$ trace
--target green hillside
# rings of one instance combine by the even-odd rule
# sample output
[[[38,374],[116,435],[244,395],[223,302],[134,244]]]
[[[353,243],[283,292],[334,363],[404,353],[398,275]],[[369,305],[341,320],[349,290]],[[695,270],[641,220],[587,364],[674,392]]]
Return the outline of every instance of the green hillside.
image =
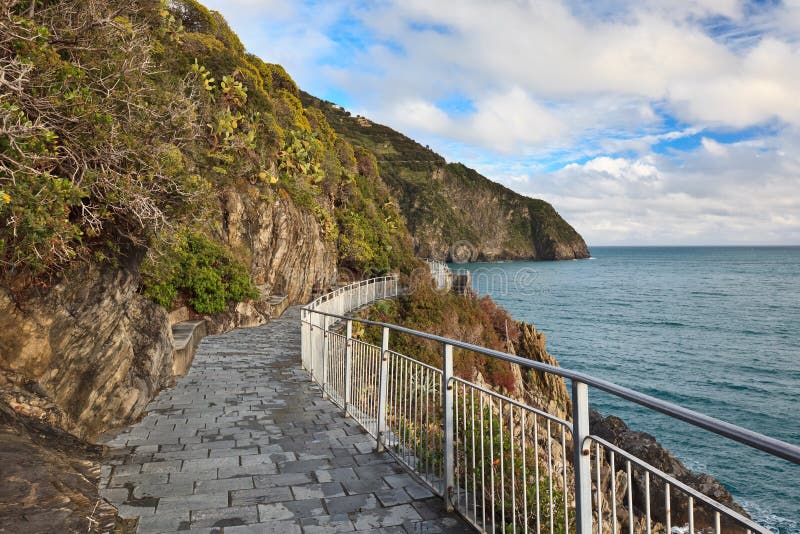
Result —
[[[415,239],[418,255],[451,260],[453,246],[463,245],[472,255],[472,260],[525,259],[567,259],[588,257],[588,250],[581,236],[546,202],[521,195],[487,178],[460,163],[447,163],[443,157],[389,127],[374,123],[363,117],[355,117],[340,107],[300,91],[301,99],[305,106],[320,109],[338,134],[357,146],[363,146],[376,155],[382,179],[391,187],[409,224],[409,228]]]

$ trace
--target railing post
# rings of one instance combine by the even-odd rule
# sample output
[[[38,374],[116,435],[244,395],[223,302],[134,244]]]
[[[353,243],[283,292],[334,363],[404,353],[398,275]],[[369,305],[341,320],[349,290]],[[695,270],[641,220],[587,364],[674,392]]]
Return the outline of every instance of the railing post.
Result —
[[[377,439],[377,451],[381,452],[385,450],[386,432],[387,401],[388,394],[389,346],[389,327],[383,327],[382,333],[379,387],[378,424]]]
[[[314,361],[315,357],[314,350],[314,323],[313,321],[314,313],[310,312],[308,316],[309,320],[309,371],[311,375],[312,380],[315,380],[314,371]]]
[[[345,386],[345,397],[344,401],[345,415],[349,415],[349,410],[352,399],[351,381],[352,377],[352,354],[353,350],[352,331],[352,320],[348,319],[346,323],[346,336],[345,359]]]
[[[322,385],[322,394],[323,398],[327,398],[327,393],[326,389],[328,380],[328,328],[328,317],[323,315],[322,320],[322,374],[321,379]]]
[[[453,346],[446,343],[443,347],[443,358],[442,367],[443,371],[442,380],[442,388],[443,396],[442,403],[444,411],[444,464],[445,487],[444,495],[445,507],[446,511],[453,511],[453,506],[452,497],[454,489],[455,479],[454,437],[453,404],[453,387],[450,381],[453,376]]]
[[[573,379],[572,383],[573,427],[573,461],[575,477],[576,521],[577,534],[592,534],[591,477],[591,465],[589,453],[589,449],[584,449],[586,439],[589,435],[589,417],[588,388],[587,384]]]

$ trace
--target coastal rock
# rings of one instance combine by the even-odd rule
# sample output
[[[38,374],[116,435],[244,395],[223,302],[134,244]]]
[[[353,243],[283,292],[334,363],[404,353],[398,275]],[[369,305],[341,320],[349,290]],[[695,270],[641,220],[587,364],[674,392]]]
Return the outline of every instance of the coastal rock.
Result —
[[[524,400],[534,407],[567,420],[571,419],[571,401],[564,382],[562,378],[553,374],[531,369],[524,372],[525,396]],[[518,326],[520,333],[519,338],[515,345],[516,354],[534,361],[557,367],[559,365],[556,359],[546,351],[546,335],[538,332],[533,325],[519,321]]]
[[[336,133],[354,144],[375,151],[381,178],[396,196],[413,238],[418,256],[453,262],[512,260],[563,260],[589,257],[589,251],[583,239],[573,227],[563,219],[549,203],[514,192],[460,163],[449,163],[440,155],[389,127],[375,123],[365,124],[339,107],[300,91],[299,96],[305,107],[320,109]]]
[[[630,429],[619,417],[613,416],[604,417],[595,410],[590,410],[590,432],[600,437],[700,492],[732,509],[745,517],[750,517],[733,499],[732,495],[716,480],[706,473],[697,473],[690,470],[669,451],[656,441],[652,435]],[[650,497],[652,517],[660,520],[665,517],[665,484],[657,477],[650,477]],[[683,493],[672,490],[671,495],[671,515],[673,524],[680,525],[688,522],[688,500]],[[632,478],[634,507],[643,511],[646,495],[646,482],[644,472],[634,468]],[[697,529],[702,530],[714,526],[714,516],[712,511],[698,503],[694,505],[694,520]],[[744,530],[730,523],[723,517],[722,522],[723,532],[744,532]],[[617,465],[617,476],[624,470],[624,464],[620,461]],[[606,463],[603,468],[609,469]],[[606,484],[606,489],[611,488]]]

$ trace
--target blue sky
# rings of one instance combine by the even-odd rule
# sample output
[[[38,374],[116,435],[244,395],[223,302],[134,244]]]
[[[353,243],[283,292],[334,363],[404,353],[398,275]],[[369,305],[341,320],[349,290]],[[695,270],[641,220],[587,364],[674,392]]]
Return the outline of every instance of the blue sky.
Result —
[[[413,0],[393,1],[210,0],[205,5],[222,13],[250,51],[268,61],[282,64],[304,90],[397,129],[443,154],[449,161],[460,161],[521,193],[549,200],[591,244],[800,244],[800,2],[746,2],[731,0],[624,1]]]

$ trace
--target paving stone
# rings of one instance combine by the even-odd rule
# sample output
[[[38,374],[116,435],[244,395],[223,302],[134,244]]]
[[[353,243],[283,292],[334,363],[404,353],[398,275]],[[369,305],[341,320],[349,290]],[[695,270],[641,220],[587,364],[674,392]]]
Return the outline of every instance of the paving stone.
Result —
[[[359,478],[353,468],[333,468],[335,469],[319,470],[315,471],[314,474],[316,478],[320,483],[331,482],[341,482],[349,480],[355,480]]]
[[[231,478],[216,480],[200,480],[195,483],[195,494],[215,493],[234,490],[249,489],[254,488],[252,477],[240,477],[238,478]]]
[[[299,311],[293,307],[282,317],[262,327],[237,330],[221,336],[208,336],[201,342],[191,369],[170,389],[163,390],[147,408],[151,411],[137,424],[105,441],[111,448],[101,472],[100,487],[124,517],[140,517],[137,533],[168,532],[225,534],[347,532],[354,531],[410,534],[471,531],[458,517],[443,512],[442,501],[408,475],[385,453],[375,453],[375,440],[325,398],[299,366]]]
[[[181,510],[170,513],[163,513],[150,516],[144,516],[140,517],[138,524],[137,532],[145,533],[150,532],[164,532],[177,531],[182,526],[189,524],[190,515],[189,510]]]
[[[416,484],[418,483],[408,474],[398,474],[396,475],[390,475],[383,478],[392,488],[399,488]]]
[[[356,466],[352,468],[359,478],[373,478],[393,475],[404,472],[397,464],[371,464],[373,465],[361,466]]]
[[[167,473],[179,471],[181,470],[182,460],[167,460],[163,461],[159,461],[150,463],[146,463],[142,465],[142,473]]]
[[[270,463],[269,464],[263,463],[261,464],[249,465],[220,468],[218,471],[218,478],[222,479],[247,476],[273,474],[277,473],[277,465]]]
[[[282,503],[277,503],[261,505],[258,505],[259,518],[261,522],[271,522],[279,520],[292,519],[295,517],[295,513],[284,505],[287,503]]]
[[[232,505],[265,504],[291,500],[295,497],[288,486],[278,486],[280,487],[249,489],[232,491],[230,495]],[[312,498],[311,496],[306,498]]]
[[[101,497],[112,502],[124,502],[128,500],[129,490],[126,488],[108,488],[106,489],[101,489],[99,493]]]
[[[360,479],[344,481],[342,483],[348,494],[371,493],[375,493],[382,490],[389,489],[389,487],[382,478],[370,478],[368,479]]]
[[[316,460],[295,461],[285,462],[278,464],[279,473],[311,473],[330,466],[330,462],[326,459]]]
[[[381,528],[401,525],[408,521],[414,522],[422,519],[414,507],[408,504],[372,510],[359,514],[354,520],[354,524],[357,530],[362,530],[370,528]]]
[[[152,516],[155,512],[155,507],[147,506],[148,507],[138,506],[134,506],[126,504],[118,504],[116,506],[118,511],[118,515],[123,518],[132,518],[146,516]]]
[[[169,477],[169,473],[153,473],[149,474],[143,474],[128,476],[112,477],[109,482],[109,486],[110,488],[141,484],[160,484],[167,483]]]
[[[218,478],[218,469],[209,469],[209,470],[186,472],[177,472],[169,473],[169,482],[174,483],[193,482],[199,480],[212,480]]]
[[[330,514],[352,513],[359,513],[376,508],[378,504],[376,497],[372,494],[357,494],[357,495],[329,498],[325,499],[325,504],[327,509]]]
[[[224,527],[253,524],[258,522],[258,512],[256,506],[233,506],[223,508],[200,510],[191,512],[191,527]]]
[[[136,485],[133,489],[133,497],[136,499],[142,499],[150,497],[156,498],[180,496],[184,496],[193,494],[194,488],[193,482],[190,481],[186,482],[176,482],[165,484],[142,484]]]
[[[210,452],[209,457],[213,458],[220,457],[231,457],[235,456],[248,457],[259,454],[259,450],[258,447],[251,447],[247,448],[238,448],[216,449],[211,449]]]
[[[182,472],[194,472],[207,470],[215,468],[227,467],[231,467],[240,465],[238,456],[236,457],[216,458],[212,458],[192,460],[186,460],[183,464]]]
[[[354,444],[355,447],[358,452],[363,454],[366,453],[374,452],[376,448],[376,444],[372,441],[367,442],[358,442]]]
[[[286,501],[282,503],[287,509],[293,512],[295,518],[300,518],[317,516],[326,514],[322,499],[307,499],[303,500]]]
[[[285,486],[304,484],[309,484],[313,482],[313,478],[311,475],[303,473],[285,473],[287,474],[282,474],[259,476],[253,476],[256,488],[262,487]]]
[[[131,464],[129,465],[120,465],[114,466],[112,473],[112,477],[123,476],[127,476],[137,474],[141,472],[142,466],[141,464]]]
[[[291,489],[295,499],[300,500],[314,498],[320,498],[345,496],[346,494],[341,484],[336,482],[330,482],[332,483],[314,484],[309,484],[296,486],[292,486]]]
[[[159,499],[157,513],[167,512],[171,513],[180,510],[190,510],[213,509],[227,506],[228,502],[228,492],[222,493],[181,496],[167,497]]]
[[[417,500],[426,499],[434,496],[433,492],[429,488],[424,486],[420,484],[412,484],[403,488],[410,496],[413,500]]]
[[[301,519],[302,527],[304,534],[319,534],[353,532],[355,527],[346,514],[338,514],[336,515],[326,515]]]
[[[392,489],[376,492],[375,495],[382,505],[386,507],[409,503],[412,499],[410,495],[406,492],[404,488],[392,488]]]

